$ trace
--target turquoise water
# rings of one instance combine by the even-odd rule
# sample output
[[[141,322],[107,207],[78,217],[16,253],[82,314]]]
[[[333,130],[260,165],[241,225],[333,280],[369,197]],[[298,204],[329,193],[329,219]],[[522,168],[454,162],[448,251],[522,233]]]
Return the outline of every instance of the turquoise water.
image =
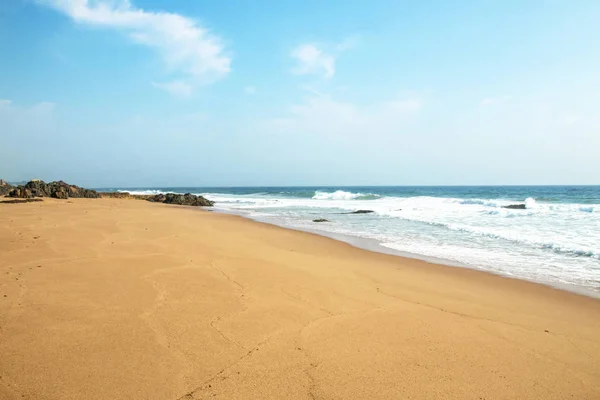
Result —
[[[375,241],[382,250],[389,249],[421,257],[438,259],[453,264],[558,286],[600,294],[600,186],[484,186],[480,187],[255,187],[233,188],[148,188],[128,190],[135,193],[186,192],[201,194],[216,202],[215,209],[224,211],[240,213],[249,217],[303,230],[316,231],[322,234]],[[358,209],[373,210],[371,214],[348,214]],[[517,204],[524,205],[526,209],[508,209],[503,207]],[[325,218],[330,222],[318,223],[311,221],[318,218]]]

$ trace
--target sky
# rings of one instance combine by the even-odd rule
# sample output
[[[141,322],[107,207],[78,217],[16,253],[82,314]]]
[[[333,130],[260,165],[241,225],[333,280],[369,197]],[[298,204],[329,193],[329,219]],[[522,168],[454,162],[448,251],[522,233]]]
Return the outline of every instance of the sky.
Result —
[[[90,187],[362,185],[457,185],[600,184],[600,2],[593,0],[466,0],[462,1],[340,0],[0,0],[0,177],[13,182],[32,179],[59,180]]]

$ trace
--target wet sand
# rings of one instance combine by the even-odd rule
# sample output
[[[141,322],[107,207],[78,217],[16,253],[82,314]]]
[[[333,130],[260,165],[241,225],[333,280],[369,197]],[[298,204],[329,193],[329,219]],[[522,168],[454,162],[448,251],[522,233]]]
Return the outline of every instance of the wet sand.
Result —
[[[136,200],[104,199],[74,199],[66,201],[47,199],[40,203],[0,204],[0,399],[393,399],[600,399],[600,301],[540,285],[479,272],[361,250],[335,240],[247,220],[240,217]]]

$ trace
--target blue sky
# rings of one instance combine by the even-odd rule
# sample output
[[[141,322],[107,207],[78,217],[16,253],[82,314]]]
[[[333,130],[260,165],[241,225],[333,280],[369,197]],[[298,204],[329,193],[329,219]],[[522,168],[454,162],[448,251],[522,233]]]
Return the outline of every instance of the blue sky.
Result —
[[[0,176],[7,180],[60,179],[87,186],[355,185],[600,184],[600,28],[600,2],[551,0],[409,1],[369,1],[47,0],[0,0]]]

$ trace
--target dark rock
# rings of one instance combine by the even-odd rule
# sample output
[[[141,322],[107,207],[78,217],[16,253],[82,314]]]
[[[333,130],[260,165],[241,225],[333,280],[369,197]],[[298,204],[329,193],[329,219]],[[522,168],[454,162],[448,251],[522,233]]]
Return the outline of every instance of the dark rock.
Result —
[[[317,219],[315,219],[312,221],[318,223],[323,222],[329,222],[329,220],[321,218]]]
[[[14,187],[10,185],[5,182],[4,180],[0,179],[0,196],[4,196],[8,194],[13,188]]]
[[[372,210],[356,210],[358,211],[354,211],[349,214],[363,214],[374,213],[374,211]]]
[[[30,191],[34,197],[50,197],[51,195],[47,184],[43,181],[36,179],[32,180],[25,184],[24,188]]]
[[[156,194],[158,195],[151,196],[147,199],[148,201],[153,202],[164,202],[166,198],[167,197],[163,194]]]
[[[63,188],[61,187],[54,191],[51,196],[54,198],[61,199],[66,199],[69,197],[67,191]]]
[[[38,202],[42,202],[43,200],[39,198],[29,198],[27,199],[17,199],[2,201],[0,201],[0,204],[14,204],[23,203]]]
[[[70,185],[62,181],[57,181],[46,184],[46,183],[40,180],[32,180],[23,186],[21,185],[9,192],[7,196],[18,198],[45,197],[52,197],[60,199],[65,199],[70,197],[79,198],[97,198],[101,196],[94,190],[86,189],[74,185]]]
[[[209,207],[214,205],[215,203],[201,196],[194,195],[189,193],[183,194],[168,193],[166,194],[159,194],[154,196],[150,196],[147,200],[151,202],[161,202],[167,204],[183,205],[188,206],[192,206]]]
[[[144,200],[149,200],[150,202],[150,198],[154,198],[156,196],[154,195],[146,195],[148,194],[141,195],[137,194],[133,195],[128,192],[103,192],[99,193],[100,197],[105,198],[127,199]]]
[[[524,204],[512,204],[510,205],[504,206],[501,208],[512,209],[526,209],[526,205]]]
[[[8,193],[8,197],[17,198],[30,198],[34,197],[34,196],[30,190],[23,187],[18,187],[13,189]]]

